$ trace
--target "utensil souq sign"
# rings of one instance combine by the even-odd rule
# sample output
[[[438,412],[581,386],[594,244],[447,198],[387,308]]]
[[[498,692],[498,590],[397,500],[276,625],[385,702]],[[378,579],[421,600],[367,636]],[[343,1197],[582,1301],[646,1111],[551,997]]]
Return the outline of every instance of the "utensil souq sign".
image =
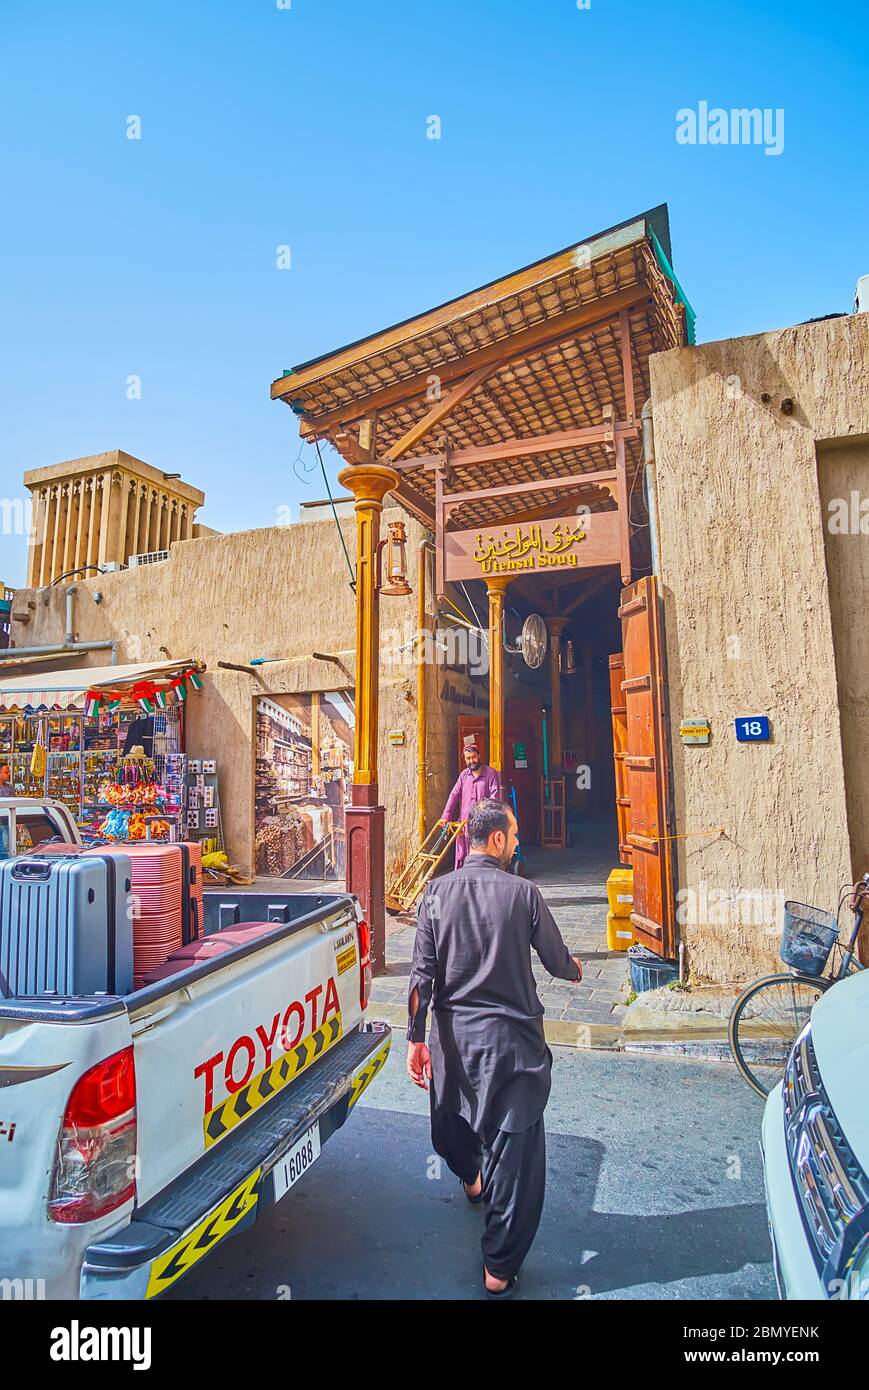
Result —
[[[497,528],[446,532],[444,542],[447,581],[454,581],[495,575],[587,567],[619,562],[618,512],[614,510],[517,524]]]

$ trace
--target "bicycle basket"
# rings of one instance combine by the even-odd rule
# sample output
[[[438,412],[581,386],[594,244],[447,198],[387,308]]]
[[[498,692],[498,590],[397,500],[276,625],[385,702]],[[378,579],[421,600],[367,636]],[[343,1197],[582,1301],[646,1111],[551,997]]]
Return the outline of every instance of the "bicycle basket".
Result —
[[[834,915],[824,910],[792,901],[787,901],[784,906],[784,923],[780,949],[780,956],[783,962],[790,967],[812,977],[819,977],[822,973],[839,934],[838,922]]]

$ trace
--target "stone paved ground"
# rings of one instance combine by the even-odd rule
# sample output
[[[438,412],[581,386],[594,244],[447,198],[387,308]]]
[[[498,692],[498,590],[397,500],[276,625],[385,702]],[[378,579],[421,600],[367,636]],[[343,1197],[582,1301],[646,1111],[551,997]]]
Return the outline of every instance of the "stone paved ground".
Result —
[[[553,979],[533,955],[533,968],[547,1023],[620,1026],[626,1011],[625,999],[629,988],[626,954],[608,950],[606,939],[606,878],[618,861],[614,839],[598,832],[579,829],[574,831],[578,844],[562,852],[530,850],[527,856],[526,875],[539,885],[571,951],[583,961],[584,977],[579,986]],[[387,972],[374,980],[371,1000],[394,1025],[399,1023],[398,1011],[405,1007],[415,930],[412,913],[387,919]],[[336,892],[336,881],[293,880],[258,878],[248,891]],[[550,1041],[567,1042],[566,1036],[548,1034]]]
[[[629,987],[626,955],[607,949],[606,932],[607,902],[605,880],[618,861],[611,847],[597,836],[578,847],[559,852],[532,850],[528,853],[527,876],[539,885],[570,950],[583,961],[584,978],[580,985],[572,985],[552,978],[533,955],[533,969],[546,1020],[619,1026],[626,1012],[625,998]],[[387,973],[373,981],[372,1004],[405,1005],[415,930],[412,917],[387,918]]]

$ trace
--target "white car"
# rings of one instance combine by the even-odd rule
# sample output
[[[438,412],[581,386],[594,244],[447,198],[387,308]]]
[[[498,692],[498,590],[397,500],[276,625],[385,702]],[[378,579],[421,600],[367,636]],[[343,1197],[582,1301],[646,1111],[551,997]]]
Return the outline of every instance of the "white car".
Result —
[[[838,983],[821,997],[790,1055],[783,1081],[768,1095],[763,1120],[762,1141],[767,1207],[779,1295],[787,1299],[869,1299],[869,971],[863,971]]]

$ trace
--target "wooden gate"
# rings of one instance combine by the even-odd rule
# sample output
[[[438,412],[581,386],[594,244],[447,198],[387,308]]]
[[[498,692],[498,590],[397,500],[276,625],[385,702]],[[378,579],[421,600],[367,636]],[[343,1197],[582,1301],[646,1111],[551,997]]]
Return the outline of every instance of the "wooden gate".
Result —
[[[609,656],[609,669],[613,749],[615,769],[615,784],[619,853],[620,862],[628,867],[632,860],[632,849],[628,841],[628,833],[630,829],[630,800],[625,759],[627,755],[627,726],[625,697],[621,689],[624,671],[624,657],[622,652]]]
[[[675,914],[672,867],[672,828],[669,811],[669,770],[668,741],[665,723],[665,692],[663,624],[655,577],[647,576],[623,589],[619,616],[622,622],[623,654],[621,689],[623,695],[626,745],[622,762],[625,773],[627,808],[626,843],[632,853],[634,909],[631,917],[638,941],[660,956],[671,958],[675,952]]]

